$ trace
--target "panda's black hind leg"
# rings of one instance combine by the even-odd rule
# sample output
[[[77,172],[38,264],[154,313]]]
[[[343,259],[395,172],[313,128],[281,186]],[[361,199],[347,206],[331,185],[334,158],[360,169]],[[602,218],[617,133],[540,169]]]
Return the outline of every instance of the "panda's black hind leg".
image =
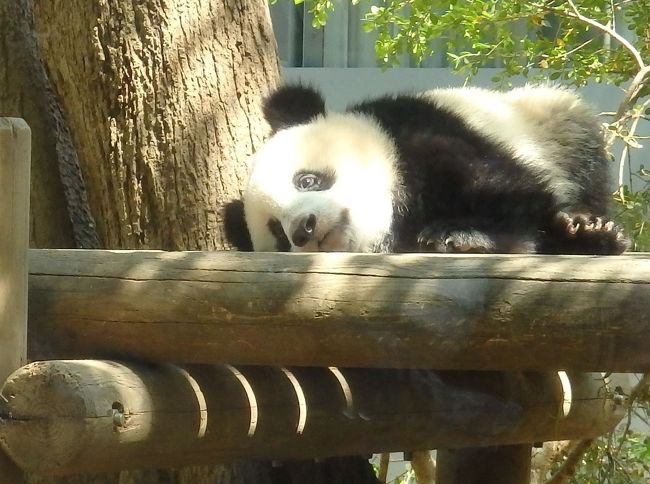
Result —
[[[622,228],[613,221],[607,218],[583,213],[572,213],[558,212],[554,217],[550,226],[541,241],[538,248],[538,253],[559,254],[610,255],[616,255],[625,251],[630,245],[629,240],[624,236]]]

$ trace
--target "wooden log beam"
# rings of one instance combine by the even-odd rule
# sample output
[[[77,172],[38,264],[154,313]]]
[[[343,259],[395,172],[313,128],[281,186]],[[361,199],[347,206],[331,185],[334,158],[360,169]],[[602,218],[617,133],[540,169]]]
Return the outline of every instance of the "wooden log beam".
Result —
[[[182,367],[147,365],[95,360],[35,362],[16,371],[3,386],[0,399],[8,402],[0,424],[0,441],[14,460],[25,469],[39,474],[64,474],[107,471],[131,468],[204,464],[243,458],[278,459],[299,459],[417,449],[499,445],[536,441],[582,438],[599,435],[611,429],[625,413],[624,401],[614,401],[600,374],[575,374],[562,381],[557,374],[484,372],[434,372],[427,370],[372,370],[364,369],[243,367],[199,365]]]
[[[0,381],[4,381],[7,376],[26,362],[27,342],[27,253],[29,238],[29,199],[31,148],[31,130],[22,119],[0,117]],[[10,484],[22,482],[22,475],[15,466],[0,450],[0,482]]]
[[[234,253],[56,250],[32,250],[30,254],[30,342],[51,351],[33,355],[60,358],[99,357],[138,358],[156,361],[274,365],[510,370],[650,371],[650,310],[650,256],[633,254],[614,257],[511,255],[423,255]]]

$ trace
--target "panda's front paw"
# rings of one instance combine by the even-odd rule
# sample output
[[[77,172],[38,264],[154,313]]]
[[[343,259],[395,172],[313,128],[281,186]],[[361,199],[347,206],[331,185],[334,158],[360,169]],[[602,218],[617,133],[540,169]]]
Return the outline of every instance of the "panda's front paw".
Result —
[[[629,248],[630,243],[623,233],[623,229],[613,221],[605,217],[596,216],[589,214],[570,214],[563,212],[558,212],[555,217],[553,223],[553,232],[558,239],[559,253],[578,254],[611,255],[620,254]]]
[[[494,252],[496,247],[495,241],[486,233],[472,229],[455,229],[447,230],[431,227],[427,227],[419,233],[417,240],[420,250],[426,252],[467,253],[487,253]]]

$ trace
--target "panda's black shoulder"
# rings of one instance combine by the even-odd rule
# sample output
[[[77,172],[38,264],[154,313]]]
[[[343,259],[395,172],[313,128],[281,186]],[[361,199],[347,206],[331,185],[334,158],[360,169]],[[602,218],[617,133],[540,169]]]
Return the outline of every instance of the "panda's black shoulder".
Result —
[[[501,147],[496,146],[482,134],[471,127],[470,120],[436,103],[435,97],[415,94],[400,94],[386,96],[367,100],[349,107],[348,112],[357,113],[372,117],[391,135],[399,148],[404,149],[416,148],[425,141],[430,145],[433,136],[437,139],[445,138],[457,140],[459,144],[475,148],[490,156],[498,154],[509,157],[509,153],[502,153]]]
[[[363,101],[348,107],[346,111],[371,116],[379,121],[382,125],[391,126],[399,126],[407,123],[425,126],[431,123],[436,117],[440,117],[440,113],[438,108],[434,104],[420,96],[409,94],[401,94],[397,95],[388,95]]]

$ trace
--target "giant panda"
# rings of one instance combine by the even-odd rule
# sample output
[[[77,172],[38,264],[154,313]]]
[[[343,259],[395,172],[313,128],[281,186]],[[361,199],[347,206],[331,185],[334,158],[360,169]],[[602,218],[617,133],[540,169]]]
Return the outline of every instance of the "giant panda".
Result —
[[[392,253],[417,252],[589,254],[619,254],[629,245],[620,228],[606,216],[608,201],[608,163],[600,127],[594,114],[574,92],[556,87],[528,86],[504,92],[475,88],[435,89],[424,93],[392,95],[362,101],[341,112],[326,112],[324,99],[318,91],[305,85],[283,85],[264,100],[263,112],[272,134],[254,156],[249,181],[243,197],[244,214],[254,251],[335,251]]]

